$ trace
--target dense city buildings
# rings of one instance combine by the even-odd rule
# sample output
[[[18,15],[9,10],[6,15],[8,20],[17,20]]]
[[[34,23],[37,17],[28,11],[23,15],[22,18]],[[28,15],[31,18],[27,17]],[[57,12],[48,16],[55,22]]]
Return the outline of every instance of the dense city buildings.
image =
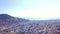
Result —
[[[11,16],[10,17],[7,17],[7,16],[10,16],[5,14],[5,16],[4,15],[2,16],[2,15],[0,15],[1,17],[0,18],[2,17],[2,19],[0,19],[0,34],[60,34],[60,20],[58,19],[57,20],[25,20],[25,19],[21,19],[21,18],[15,18],[15,17],[11,17]],[[4,19],[4,17],[7,19]],[[3,17],[4,16],[4,17]],[[6,17],[5,16],[6,16]],[[7,18],[6,17],[7,17]]]

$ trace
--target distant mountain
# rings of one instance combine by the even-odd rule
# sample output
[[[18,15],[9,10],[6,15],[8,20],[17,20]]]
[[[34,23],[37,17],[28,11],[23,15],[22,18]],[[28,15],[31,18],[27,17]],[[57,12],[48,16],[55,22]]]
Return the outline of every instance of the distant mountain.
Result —
[[[23,22],[24,23],[29,21],[29,20],[21,18],[14,17],[7,14],[0,14],[0,25],[11,25],[17,23],[22,23]]]
[[[0,19],[4,19],[15,18],[7,14],[0,14]]]
[[[22,18],[18,18],[16,19],[20,22],[26,22],[30,20]]]
[[[19,18],[11,16],[7,14],[0,14],[0,19],[5,19],[3,20],[7,19],[11,19],[19,21],[19,22],[28,21],[27,19]]]

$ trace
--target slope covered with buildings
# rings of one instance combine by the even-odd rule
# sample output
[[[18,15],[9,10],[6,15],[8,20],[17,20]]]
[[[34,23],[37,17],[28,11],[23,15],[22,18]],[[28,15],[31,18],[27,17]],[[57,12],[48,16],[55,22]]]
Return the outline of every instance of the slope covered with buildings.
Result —
[[[13,17],[9,15],[5,14],[1,14],[0,17],[0,34],[60,34],[60,20],[59,19],[55,20],[35,20],[31,21],[33,20],[28,20],[26,19]]]

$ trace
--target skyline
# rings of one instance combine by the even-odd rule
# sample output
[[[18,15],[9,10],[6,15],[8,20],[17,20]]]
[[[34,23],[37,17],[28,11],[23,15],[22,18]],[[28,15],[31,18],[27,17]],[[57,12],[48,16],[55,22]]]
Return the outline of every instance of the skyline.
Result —
[[[60,1],[59,3],[60,0],[0,0],[0,14],[5,13],[16,17],[20,17],[30,19],[49,19],[56,18],[60,18],[60,14],[59,16],[60,12]]]

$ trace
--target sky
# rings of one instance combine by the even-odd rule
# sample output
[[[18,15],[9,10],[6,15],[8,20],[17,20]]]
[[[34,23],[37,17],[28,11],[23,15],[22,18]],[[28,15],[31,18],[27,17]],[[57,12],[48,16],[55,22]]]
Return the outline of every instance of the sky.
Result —
[[[2,13],[7,14],[14,16],[15,17],[20,17],[28,19],[49,19],[60,18],[60,0],[0,0],[0,14],[4,14]]]

